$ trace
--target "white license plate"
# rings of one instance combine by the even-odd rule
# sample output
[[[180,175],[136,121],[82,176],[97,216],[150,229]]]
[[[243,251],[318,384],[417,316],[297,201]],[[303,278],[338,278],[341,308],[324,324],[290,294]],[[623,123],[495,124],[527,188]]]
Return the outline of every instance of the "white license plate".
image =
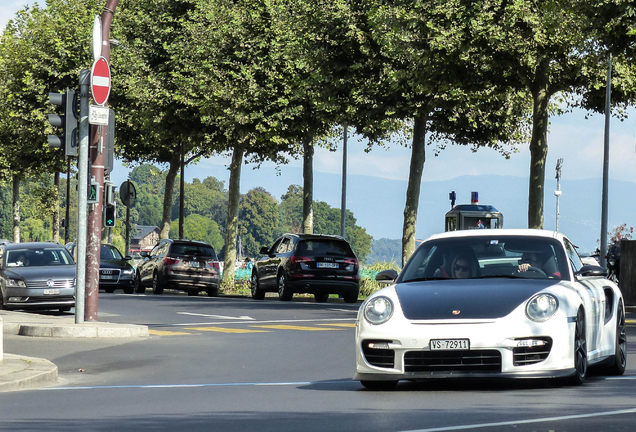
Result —
[[[317,265],[318,268],[338,268],[338,263],[320,262],[318,262]]]
[[[430,341],[429,345],[431,350],[470,350],[470,344],[469,339],[435,339]]]
[[[43,292],[43,294],[48,295],[60,294],[60,290],[58,289],[44,289]]]
[[[196,268],[200,267],[200,263],[195,261],[192,261],[189,263],[190,267]]]
[[[109,275],[102,275],[101,278],[103,280],[112,280],[113,278],[113,276]]]

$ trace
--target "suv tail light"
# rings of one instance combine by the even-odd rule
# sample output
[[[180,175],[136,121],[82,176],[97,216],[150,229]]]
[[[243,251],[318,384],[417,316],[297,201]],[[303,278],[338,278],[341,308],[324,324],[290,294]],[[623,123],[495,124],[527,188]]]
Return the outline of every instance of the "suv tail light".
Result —
[[[293,255],[292,254],[291,259],[292,264],[297,264],[307,262],[311,262],[312,260],[312,259],[308,257],[305,257]]]
[[[358,259],[354,258],[347,258],[349,259],[345,259],[345,264],[352,264],[358,266],[359,264],[359,263]]]
[[[220,263],[217,261],[209,261],[208,264],[208,266],[215,269],[220,270]]]
[[[174,265],[179,263],[180,261],[179,259],[168,256],[163,259],[165,265]]]

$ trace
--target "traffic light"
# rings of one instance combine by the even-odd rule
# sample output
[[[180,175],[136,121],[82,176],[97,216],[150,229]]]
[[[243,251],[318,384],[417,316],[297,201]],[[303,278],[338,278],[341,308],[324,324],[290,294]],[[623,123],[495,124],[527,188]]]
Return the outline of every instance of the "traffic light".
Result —
[[[105,181],[104,184],[104,204],[106,205],[115,204],[115,188],[113,183],[109,181]]]
[[[105,227],[115,227],[116,221],[116,204],[114,203],[112,204],[107,204],[104,206],[103,213],[103,223]]]
[[[64,148],[66,156],[77,156],[77,131],[78,127],[77,114],[77,102],[75,89],[67,89],[65,93],[59,93],[53,92],[49,93],[49,99],[52,104],[64,107],[64,114],[48,114],[48,120],[51,125],[57,127],[62,127],[63,131],[63,135],[48,135],[48,140],[49,146],[57,148]]]
[[[87,196],[87,204],[95,204],[99,202],[99,183],[93,180],[91,180],[89,184]]]

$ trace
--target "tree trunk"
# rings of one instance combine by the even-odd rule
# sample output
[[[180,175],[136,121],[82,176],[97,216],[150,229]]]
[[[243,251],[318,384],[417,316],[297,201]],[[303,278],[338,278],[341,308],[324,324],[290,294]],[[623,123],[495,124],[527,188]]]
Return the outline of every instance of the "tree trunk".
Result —
[[[16,243],[20,243],[20,200],[19,196],[20,186],[20,177],[18,174],[14,174],[12,179],[13,185],[13,197],[12,201],[13,215],[13,241]]]
[[[166,178],[164,197],[162,220],[160,239],[165,239],[169,238],[170,227],[173,195],[174,191],[175,180],[180,167],[180,152],[175,152],[169,163],[169,169]]]
[[[533,118],[532,135],[530,145],[530,153],[531,157],[530,170],[528,208],[528,228],[543,229],[544,213],[544,196],[545,168],[548,150],[547,141],[547,131],[549,116],[548,107],[550,96],[548,89],[549,84],[546,70],[548,65],[542,65],[540,72],[538,72],[535,84],[532,89],[533,101]]]
[[[60,173],[56,172],[54,175],[55,197],[55,203],[53,211],[52,224],[52,231],[53,241],[58,242],[59,244],[60,238],[60,195],[59,191],[60,179]]]
[[[303,233],[309,234],[313,234],[313,162],[314,156],[313,135],[312,133],[306,133],[303,139],[303,223]]]
[[[415,242],[418,208],[423,170],[425,161],[425,144],[427,116],[423,118],[418,116],[414,118],[413,134],[412,151],[409,176],[404,214],[402,245],[402,266],[404,266],[415,250]]]
[[[240,194],[240,178],[244,152],[244,148],[237,146],[233,150],[232,161],[230,167],[230,176],[228,190],[228,195],[229,199],[225,245],[224,268],[222,283],[223,287],[234,288],[234,269],[236,258],[236,241],[238,226],[238,218]]]

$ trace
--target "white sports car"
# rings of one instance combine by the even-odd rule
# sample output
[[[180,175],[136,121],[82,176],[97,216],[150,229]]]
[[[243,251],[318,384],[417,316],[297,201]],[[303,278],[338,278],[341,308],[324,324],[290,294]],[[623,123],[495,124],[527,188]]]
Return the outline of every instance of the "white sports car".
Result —
[[[418,248],[399,275],[393,270],[380,271],[375,280],[392,284],[368,297],[358,312],[356,332],[356,378],[367,388],[385,389],[394,387],[399,380],[420,380],[441,377],[560,378],[576,385],[585,381],[588,366],[604,367],[607,374],[623,375],[626,363],[626,335],[624,302],[618,286],[604,277],[607,272],[601,267],[583,265],[572,243],[563,234],[549,231],[496,229],[448,232],[430,237]]]

